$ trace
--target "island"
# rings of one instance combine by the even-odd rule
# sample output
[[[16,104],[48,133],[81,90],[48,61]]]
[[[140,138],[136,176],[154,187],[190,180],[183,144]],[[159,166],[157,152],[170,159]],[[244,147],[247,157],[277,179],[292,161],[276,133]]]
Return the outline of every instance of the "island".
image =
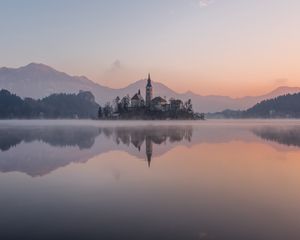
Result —
[[[204,114],[200,113],[194,113],[191,98],[184,102],[180,99],[171,98],[169,101],[164,97],[159,96],[153,97],[153,89],[150,74],[148,76],[146,87],[146,95],[144,100],[140,90],[132,97],[128,95],[121,98],[118,96],[111,102],[107,102],[104,107],[99,106],[98,115],[98,119],[137,120],[166,120],[170,119],[187,120],[194,120],[199,119],[204,120]]]

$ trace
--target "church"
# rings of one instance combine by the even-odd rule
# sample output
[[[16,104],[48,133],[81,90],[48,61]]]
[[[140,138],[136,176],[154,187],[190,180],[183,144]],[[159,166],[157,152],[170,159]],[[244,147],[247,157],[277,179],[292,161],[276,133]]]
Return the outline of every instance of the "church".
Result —
[[[166,97],[156,96],[154,98],[154,91],[150,74],[148,74],[148,78],[146,79],[145,90],[145,95],[144,97],[139,89],[131,98],[128,94],[121,99],[118,97],[113,100],[112,104],[107,103],[103,109],[103,115],[101,110],[101,118],[108,119],[194,119],[194,114],[192,108],[192,104],[190,99],[184,103],[183,103],[181,99],[170,98],[167,102]]]
[[[148,77],[146,87],[146,91],[145,101],[141,94],[140,89],[131,99],[131,108],[138,108],[145,107],[150,110],[165,111],[168,109],[168,105],[167,101],[163,98],[158,96],[158,97],[153,98],[153,88],[152,86],[150,74],[148,74]]]

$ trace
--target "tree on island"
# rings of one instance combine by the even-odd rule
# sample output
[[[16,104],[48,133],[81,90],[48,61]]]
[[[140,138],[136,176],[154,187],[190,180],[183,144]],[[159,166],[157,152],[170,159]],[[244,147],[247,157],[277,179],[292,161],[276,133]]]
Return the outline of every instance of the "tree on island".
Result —
[[[102,118],[103,116],[103,111],[101,106],[99,106],[98,111],[98,118]]]
[[[108,102],[107,102],[104,107],[103,110],[103,116],[106,118],[111,118],[113,113],[113,109],[110,103]]]

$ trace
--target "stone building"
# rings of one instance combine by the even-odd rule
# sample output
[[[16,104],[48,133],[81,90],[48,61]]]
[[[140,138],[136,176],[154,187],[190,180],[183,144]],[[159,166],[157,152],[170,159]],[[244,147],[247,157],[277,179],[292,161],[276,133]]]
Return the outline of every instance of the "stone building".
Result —
[[[163,98],[159,96],[151,100],[151,110],[162,111],[166,111],[167,109],[168,104],[166,100]]]
[[[140,90],[139,89],[138,93],[135,94],[131,99],[131,106],[132,108],[136,108],[143,107],[145,104],[144,100],[141,94]]]

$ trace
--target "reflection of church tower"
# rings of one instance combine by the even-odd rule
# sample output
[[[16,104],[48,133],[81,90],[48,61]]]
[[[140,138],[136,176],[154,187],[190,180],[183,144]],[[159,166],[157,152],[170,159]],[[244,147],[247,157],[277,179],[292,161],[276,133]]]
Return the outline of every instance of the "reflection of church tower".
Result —
[[[148,165],[150,167],[152,155],[153,148],[152,144],[152,140],[150,136],[146,136],[146,153]]]
[[[146,106],[149,107],[150,107],[151,102],[153,94],[152,86],[151,81],[150,74],[149,72],[148,77],[146,88]]]

